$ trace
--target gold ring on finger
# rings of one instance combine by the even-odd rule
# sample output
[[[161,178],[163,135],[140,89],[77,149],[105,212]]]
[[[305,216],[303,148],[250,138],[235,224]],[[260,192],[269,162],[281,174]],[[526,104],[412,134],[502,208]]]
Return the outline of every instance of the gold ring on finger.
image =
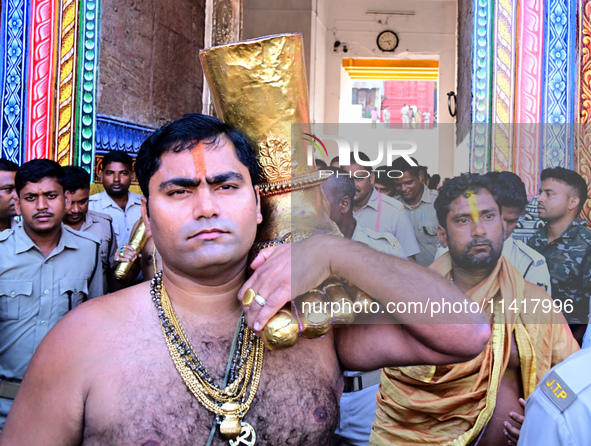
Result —
[[[248,288],[245,293],[243,297],[242,304],[245,307],[249,307],[255,298],[256,294],[256,293],[252,288]]]

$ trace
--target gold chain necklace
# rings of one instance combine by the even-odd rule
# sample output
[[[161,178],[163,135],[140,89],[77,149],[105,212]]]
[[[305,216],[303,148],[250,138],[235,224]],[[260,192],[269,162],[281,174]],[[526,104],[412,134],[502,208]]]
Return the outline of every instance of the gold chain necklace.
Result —
[[[184,329],[173,308],[169,297],[162,281],[162,270],[155,275],[151,285],[151,294],[158,310],[166,343],[175,366],[188,388],[196,398],[207,410],[216,414],[216,418],[223,417],[220,426],[221,435],[230,440],[230,445],[249,444],[255,445],[256,435],[253,427],[241,420],[249,410],[259,385],[263,365],[264,343],[245,324],[241,316],[241,339],[237,342],[240,354],[236,356],[232,364],[234,379],[222,389],[215,384],[205,369],[204,365],[198,357]],[[245,395],[250,384],[248,396]]]

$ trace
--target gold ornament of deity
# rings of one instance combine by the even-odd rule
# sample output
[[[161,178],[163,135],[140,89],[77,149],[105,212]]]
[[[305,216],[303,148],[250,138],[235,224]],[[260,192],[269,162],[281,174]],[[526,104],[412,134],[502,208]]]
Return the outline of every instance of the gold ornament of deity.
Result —
[[[204,73],[209,86],[218,117],[241,130],[255,149],[260,169],[259,185],[263,222],[258,229],[252,255],[269,246],[301,240],[315,234],[328,234],[342,236],[336,224],[329,217],[328,203],[319,185],[328,177],[321,177],[314,166],[308,166],[307,147],[301,135],[310,133],[308,95],[301,34],[285,34],[255,39],[206,49],[199,53]],[[332,322],[351,323],[353,315],[339,314],[337,319],[331,317],[330,313],[318,314],[310,312],[304,313],[298,310],[305,299],[328,301],[339,299],[351,303],[355,301],[348,293],[338,277],[330,277],[328,292],[322,285],[316,290],[294,299],[295,309],[288,305],[278,312],[263,329],[261,336],[267,347],[273,349],[292,347],[300,336],[317,337],[326,334]]]

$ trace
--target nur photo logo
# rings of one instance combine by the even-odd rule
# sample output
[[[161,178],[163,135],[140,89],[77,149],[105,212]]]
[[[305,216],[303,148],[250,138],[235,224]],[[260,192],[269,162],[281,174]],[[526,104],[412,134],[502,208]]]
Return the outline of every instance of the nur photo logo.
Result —
[[[314,160],[317,152],[321,158],[329,156],[325,141],[331,140],[337,144],[339,161],[340,166],[349,166],[351,163],[351,152],[353,156],[352,160],[361,166],[374,168],[381,165],[386,165],[390,166],[394,160],[399,157],[403,157],[411,166],[418,166],[410,156],[416,152],[418,146],[416,142],[411,140],[380,140],[372,143],[368,142],[361,145],[362,149],[360,147],[360,141],[357,139],[350,141],[343,137],[332,135],[321,135],[321,137],[304,132],[302,138],[309,143],[307,151],[307,164],[310,168],[315,166]],[[369,161],[362,160],[359,156],[360,150],[370,157]]]

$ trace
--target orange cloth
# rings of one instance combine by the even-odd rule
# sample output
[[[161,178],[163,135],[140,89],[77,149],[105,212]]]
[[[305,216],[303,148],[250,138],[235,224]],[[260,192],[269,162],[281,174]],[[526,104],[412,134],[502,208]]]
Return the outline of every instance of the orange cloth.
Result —
[[[491,418],[496,402],[496,396],[508,363],[511,350],[511,335],[515,336],[519,354],[523,387],[526,399],[533,391],[537,383],[552,367],[579,349],[562,314],[551,313],[547,314],[540,311],[541,304],[534,315],[532,299],[550,299],[546,292],[525,280],[503,255],[491,275],[467,293],[470,298],[482,306],[491,320],[492,336],[485,350],[476,358],[468,362],[443,366],[422,366],[386,368],[382,375],[376,415],[369,445],[445,445],[467,445],[476,438]],[[430,266],[446,278],[451,279],[451,258],[448,252]],[[507,309],[514,300],[515,311]],[[490,300],[495,302],[492,314]],[[504,311],[499,303],[504,298]]]

